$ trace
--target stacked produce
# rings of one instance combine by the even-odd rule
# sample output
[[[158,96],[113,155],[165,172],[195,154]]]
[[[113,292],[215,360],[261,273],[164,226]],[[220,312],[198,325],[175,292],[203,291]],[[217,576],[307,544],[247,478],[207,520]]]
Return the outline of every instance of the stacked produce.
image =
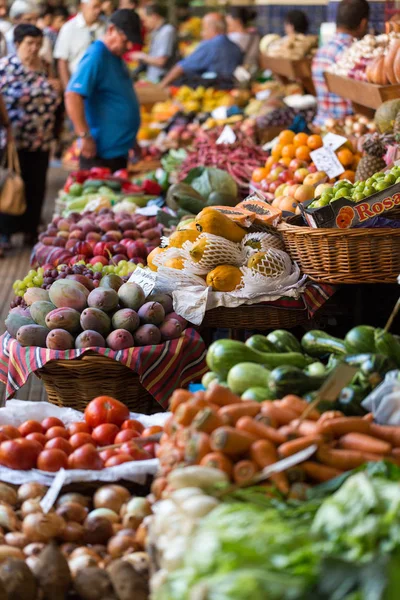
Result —
[[[157,426],[146,428],[138,421],[130,419],[129,409],[116,399],[106,396],[100,396],[88,403],[84,415],[84,421],[74,422],[67,427],[61,420],[55,417],[45,418],[42,422],[31,420],[22,422],[18,428],[11,425],[0,425],[0,465],[12,469],[28,471],[35,468],[48,472],[58,472],[61,468],[68,469],[99,470],[129,462],[154,459],[155,443],[162,428]]]
[[[146,498],[134,497],[124,486],[111,484],[98,488],[92,497],[77,493],[67,493],[60,496],[55,507],[45,513],[40,504],[47,491],[46,487],[36,483],[23,484],[17,490],[1,482],[0,487],[1,500],[0,591],[3,599],[20,598],[35,600],[39,597],[61,600],[73,593],[74,597],[83,600],[107,598],[118,600],[127,600],[134,597],[140,600],[148,600],[149,557],[144,551],[146,532],[143,520],[152,511]]]
[[[278,58],[282,59],[297,60],[312,56],[318,48],[318,36],[295,33],[295,34],[276,39],[269,40],[269,43],[263,39],[260,45],[260,49],[266,56]]]
[[[356,114],[354,115],[350,115],[340,119],[330,118],[327,119],[321,129],[323,133],[329,132],[344,136],[350,139],[359,137],[369,133],[374,133],[376,130],[376,125],[374,121],[363,115]]]

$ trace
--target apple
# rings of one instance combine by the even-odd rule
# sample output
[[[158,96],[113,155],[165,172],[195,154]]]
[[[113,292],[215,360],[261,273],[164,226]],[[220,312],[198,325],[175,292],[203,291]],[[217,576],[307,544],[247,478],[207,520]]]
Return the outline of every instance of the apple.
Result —
[[[97,263],[101,263],[105,266],[109,264],[109,261],[105,256],[101,255],[95,255],[94,257],[90,259],[89,263],[93,265],[94,265]]]
[[[132,239],[134,240],[139,238],[140,236],[140,232],[136,230],[130,229],[132,230],[128,230],[124,231],[124,238]]]
[[[263,179],[260,183],[260,187],[262,191],[267,192],[269,191],[270,182],[267,179]]]
[[[325,189],[328,189],[333,187],[333,184],[329,183],[321,183],[315,188],[314,197],[316,197],[320,196]]]
[[[269,192],[276,194],[275,193],[275,192],[279,185],[280,185],[278,181],[272,181],[269,185]]]
[[[302,168],[297,169],[294,174],[294,179],[295,177],[296,182],[303,183],[304,179],[309,175],[309,172],[307,168],[302,167]]]
[[[291,161],[289,164],[289,169],[293,171],[293,172],[301,168],[305,168],[307,167],[307,163],[304,161],[295,158],[291,160]]]
[[[75,245],[77,242],[77,240],[75,239],[68,239],[66,243],[65,248],[67,250],[72,250],[72,249]]]
[[[317,171],[317,167],[313,164],[312,164],[308,166],[308,169],[309,173],[316,173]]]
[[[328,181],[328,177],[325,172],[316,172],[314,173],[309,173],[306,178],[305,176],[304,182],[303,180],[304,185],[310,185],[315,187],[320,184]]]
[[[125,254],[120,254],[122,253],[114,255],[113,255],[109,262],[109,264],[117,264],[121,261],[123,260],[127,262],[128,258]]]
[[[69,235],[69,239],[74,239],[84,241],[85,239],[85,235],[82,230],[78,229],[73,229],[75,230],[70,231]]]
[[[90,242],[99,242],[101,239],[101,234],[97,232],[91,231],[86,234],[86,240]]]
[[[131,243],[125,248],[127,248],[127,252],[128,258],[139,257],[146,258],[148,254],[148,251],[145,244],[143,242],[137,241],[131,241]]]
[[[288,187],[286,191],[286,195],[293,197],[295,197],[295,193],[298,188],[301,187],[301,184],[297,183],[294,184],[289,186]]]
[[[107,257],[107,261],[111,252],[114,244],[111,242],[97,242],[93,249],[93,254],[96,255],[102,255],[106,257]]]
[[[312,186],[303,184],[299,186],[295,192],[294,197],[296,201],[301,202],[305,202],[314,198],[314,187]]]
[[[293,175],[292,171],[286,170],[284,171],[278,175],[278,180],[284,183],[286,183]]]
[[[86,257],[90,257],[93,256],[93,252],[92,247],[87,241],[78,241],[74,246],[72,250],[74,254],[78,254],[85,255]]]
[[[115,243],[112,248],[112,253],[115,254],[125,254],[126,252],[126,246],[120,243]]]
[[[79,254],[72,257],[69,262],[70,265],[73,265],[81,261],[84,261],[86,264],[87,258],[87,256],[83,254]]]
[[[279,175],[284,171],[283,167],[279,166],[270,171],[269,177],[272,182],[278,180]]]
[[[284,195],[286,188],[288,187],[286,183],[281,183],[283,184],[279,185],[275,192],[275,195],[276,197]]]

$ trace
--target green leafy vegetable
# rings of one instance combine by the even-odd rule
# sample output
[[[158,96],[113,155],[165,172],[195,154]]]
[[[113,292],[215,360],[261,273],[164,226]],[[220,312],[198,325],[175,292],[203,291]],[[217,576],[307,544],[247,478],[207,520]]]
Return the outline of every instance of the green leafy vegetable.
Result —
[[[183,183],[191,184],[190,185],[207,200],[212,192],[217,192],[235,198],[237,197],[238,191],[236,183],[232,177],[225,171],[211,167],[196,167],[190,171]]]

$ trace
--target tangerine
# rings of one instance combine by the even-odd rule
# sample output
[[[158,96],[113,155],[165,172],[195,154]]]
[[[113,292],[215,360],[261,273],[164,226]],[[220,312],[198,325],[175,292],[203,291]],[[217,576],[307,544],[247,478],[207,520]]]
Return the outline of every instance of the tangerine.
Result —
[[[356,170],[359,163],[361,159],[361,155],[360,154],[356,154],[355,156],[354,154],[353,162],[351,166],[352,170]]]
[[[292,159],[292,158],[287,156],[280,159],[279,160],[279,164],[280,164],[286,167],[289,167],[290,163]]]
[[[341,180],[345,179],[351,181],[349,182],[354,183],[355,179],[355,171],[353,170],[347,169],[349,170],[345,170],[339,177],[340,181]]]
[[[271,156],[277,159],[281,158],[283,146],[282,144],[278,143],[273,147],[271,152]]]
[[[310,159],[310,148],[305,145],[304,145],[297,147],[295,155],[297,159],[304,161],[309,161]]]
[[[292,144],[288,144],[282,147],[282,157],[285,158],[293,158],[295,157],[296,149],[294,145]]]
[[[317,134],[313,134],[308,137],[307,143],[308,147],[312,150],[315,150],[323,146],[323,142],[321,136]]]
[[[309,137],[306,133],[302,132],[296,134],[293,140],[293,143],[295,146],[297,148],[304,145],[307,145],[308,137]]]
[[[347,148],[342,148],[337,152],[337,156],[341,164],[345,167],[349,167],[353,164],[354,156],[352,152]]]
[[[268,171],[268,174],[270,171],[272,166],[276,161],[274,157],[273,156],[269,156],[267,160],[266,159],[265,167]]]
[[[269,172],[267,168],[261,168],[256,168],[253,172],[252,176],[252,180],[257,183],[261,182],[262,180],[266,178]]]
[[[295,136],[294,132],[290,130],[283,130],[279,135],[278,140],[279,138],[279,143],[283,145],[287,145],[292,143]]]

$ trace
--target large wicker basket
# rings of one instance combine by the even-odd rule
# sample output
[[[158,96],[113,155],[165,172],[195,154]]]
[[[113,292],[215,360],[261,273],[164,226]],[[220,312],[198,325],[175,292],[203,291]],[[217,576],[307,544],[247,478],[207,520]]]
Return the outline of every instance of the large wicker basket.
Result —
[[[202,328],[222,328],[240,330],[266,330],[278,328],[289,329],[293,328],[307,321],[307,309],[301,310],[281,308],[264,304],[256,304],[252,305],[244,305],[234,308],[218,307],[207,311],[202,324]]]
[[[299,225],[303,222],[301,217],[295,217],[288,222],[279,224],[278,228],[282,234],[286,249],[290,256],[313,281],[335,284],[380,283],[395,283],[400,272],[400,229],[367,228],[351,229],[317,229]]]
[[[98,395],[108,395],[116,398],[128,406],[130,411],[145,414],[152,414],[163,411],[162,407],[158,404],[151,394],[141,385],[138,375],[121,363],[106,357],[93,353],[86,353],[79,358],[70,360],[54,360],[50,361],[40,369],[36,373],[43,381],[50,402],[59,406],[70,407],[80,411],[84,411],[89,401]]]

